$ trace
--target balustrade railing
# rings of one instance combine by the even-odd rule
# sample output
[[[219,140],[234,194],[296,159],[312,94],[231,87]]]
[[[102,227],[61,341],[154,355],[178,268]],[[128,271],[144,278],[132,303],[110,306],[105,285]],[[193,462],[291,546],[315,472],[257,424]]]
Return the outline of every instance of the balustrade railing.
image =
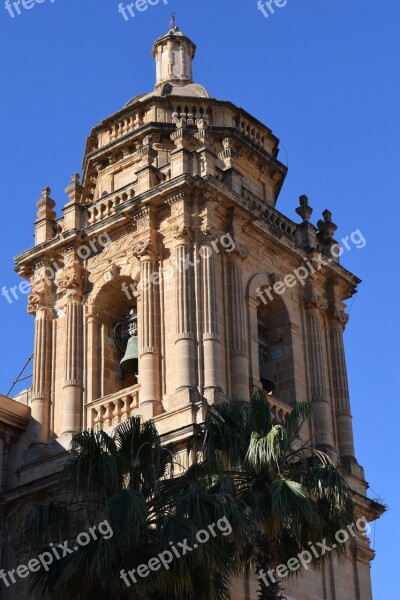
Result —
[[[272,396],[268,396],[268,401],[271,409],[272,419],[282,426],[286,421],[289,415],[293,408],[288,404]]]
[[[136,385],[99,399],[87,405],[87,426],[95,430],[106,429],[111,429],[115,427],[119,424],[133,416],[133,411],[139,407],[139,402],[140,384]]]

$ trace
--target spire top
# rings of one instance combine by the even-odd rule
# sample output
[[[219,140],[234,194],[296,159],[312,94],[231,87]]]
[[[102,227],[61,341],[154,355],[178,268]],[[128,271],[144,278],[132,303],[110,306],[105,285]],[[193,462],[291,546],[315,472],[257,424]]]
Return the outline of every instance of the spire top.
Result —
[[[171,15],[171,19],[170,23],[171,27],[175,27],[176,23],[176,14],[179,14],[175,11],[172,11]]]

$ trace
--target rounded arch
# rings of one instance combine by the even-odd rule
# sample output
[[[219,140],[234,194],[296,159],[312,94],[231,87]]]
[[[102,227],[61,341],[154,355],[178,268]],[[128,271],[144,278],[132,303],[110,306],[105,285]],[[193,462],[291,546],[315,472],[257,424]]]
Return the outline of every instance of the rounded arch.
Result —
[[[263,292],[267,289],[272,287],[271,278],[274,274],[271,269],[271,273],[265,271],[254,274],[249,280],[246,289],[246,298],[254,300],[258,303],[262,303],[262,299],[257,292]],[[274,302],[283,305],[289,316],[290,323],[296,323],[294,308],[285,295],[281,295],[273,294],[273,300],[269,303],[273,304]],[[264,294],[265,300],[269,301],[268,295]]]
[[[98,305],[98,298],[103,295],[110,283],[115,280],[125,281],[128,286],[139,282],[140,274],[140,264],[134,265],[125,262],[124,264],[120,265],[114,263],[108,265],[99,273],[95,279],[92,279],[93,287],[87,298],[87,304],[93,306]]]
[[[95,380],[94,391],[91,400],[113,394],[137,384],[137,373],[132,372],[126,373],[121,368],[121,361],[123,354],[116,345],[114,338],[114,326],[122,321],[129,310],[133,308],[139,313],[140,297],[137,292],[139,273],[135,268],[118,267],[113,264],[104,269],[101,275],[97,280],[87,300],[88,358],[87,370]]]
[[[292,329],[295,320],[294,313],[294,308],[288,298],[272,292],[271,278],[274,273],[260,272],[253,275],[247,284],[246,295],[250,344],[249,349],[251,379],[255,387],[262,387],[269,393],[290,404],[295,403],[296,394],[294,356],[294,345]]]

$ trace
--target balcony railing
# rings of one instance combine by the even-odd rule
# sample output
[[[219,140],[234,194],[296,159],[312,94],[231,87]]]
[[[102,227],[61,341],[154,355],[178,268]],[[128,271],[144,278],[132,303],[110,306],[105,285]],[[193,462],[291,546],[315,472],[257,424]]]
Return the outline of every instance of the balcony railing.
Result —
[[[292,409],[290,405],[272,396],[269,396],[268,400],[271,410],[273,420],[282,425],[285,423]]]
[[[109,430],[138,413],[139,403],[140,384],[136,385],[99,399],[87,405],[87,427],[96,430],[104,429]],[[280,424],[284,424],[292,409],[290,405],[272,396],[268,397],[273,420]]]
[[[87,405],[87,426],[95,430],[105,429],[105,430],[114,428],[119,424],[133,416],[134,412],[139,406],[139,396],[140,386],[138,384],[129,388],[120,391],[97,400]]]

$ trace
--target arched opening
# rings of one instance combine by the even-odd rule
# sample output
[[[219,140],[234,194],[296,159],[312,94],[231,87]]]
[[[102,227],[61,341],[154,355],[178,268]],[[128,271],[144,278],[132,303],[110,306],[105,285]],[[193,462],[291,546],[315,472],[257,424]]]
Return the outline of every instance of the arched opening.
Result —
[[[293,354],[293,345],[289,314],[282,299],[276,298],[266,304],[260,299],[257,308],[257,320],[258,362],[259,380],[263,389],[269,394],[285,402],[290,404],[295,402],[295,380]]]
[[[97,329],[94,341],[97,347],[93,349],[97,354],[98,383],[97,390],[97,397],[101,398],[118,392],[137,384],[139,373],[138,310],[136,298],[137,283],[127,277],[114,277],[103,286],[94,302],[94,312],[96,316],[96,323]]]

